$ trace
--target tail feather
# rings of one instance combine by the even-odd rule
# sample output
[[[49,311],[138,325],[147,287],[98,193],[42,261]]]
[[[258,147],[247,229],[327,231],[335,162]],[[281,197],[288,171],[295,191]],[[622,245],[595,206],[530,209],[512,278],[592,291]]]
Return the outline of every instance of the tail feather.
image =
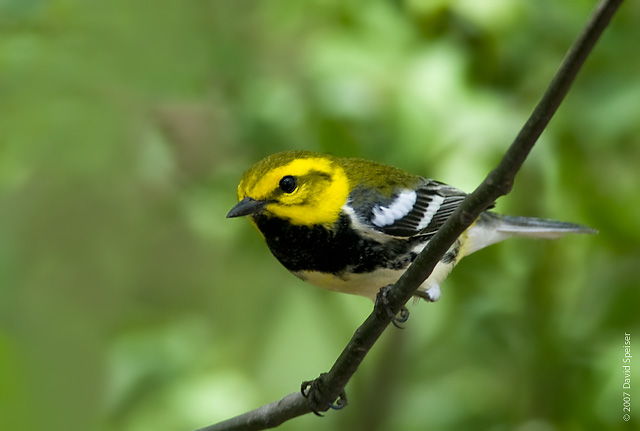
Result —
[[[597,230],[581,225],[560,221],[537,218],[502,215],[491,212],[484,212],[477,221],[468,231],[467,235],[469,240],[464,249],[465,256],[485,247],[515,236],[550,239],[555,239],[567,234],[596,234]]]
[[[594,234],[599,231],[582,225],[561,221],[538,218],[516,216],[500,215],[492,213],[485,213],[492,217],[496,217],[499,221],[497,228],[500,232],[509,233],[518,236],[532,237],[552,239],[558,238],[568,233],[579,234]]]

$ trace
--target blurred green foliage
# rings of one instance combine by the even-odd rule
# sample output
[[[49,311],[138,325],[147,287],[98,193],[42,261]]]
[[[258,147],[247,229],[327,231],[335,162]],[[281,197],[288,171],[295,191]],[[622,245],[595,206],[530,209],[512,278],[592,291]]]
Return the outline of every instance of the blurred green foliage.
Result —
[[[0,4],[0,429],[32,430],[187,430],[213,423],[279,398],[328,369],[372,306],[366,299],[322,291],[293,278],[272,258],[256,231],[244,220],[226,220],[241,173],[261,157],[283,149],[305,149],[376,159],[471,191],[496,163],[528,115],[594,5],[594,1],[450,0],[298,1],[160,1],[2,0]],[[321,419],[310,415],[284,424],[282,430],[626,430],[639,426],[637,379],[632,381],[632,423],[622,422],[622,367],[624,332],[639,338],[640,201],[638,195],[640,156],[639,3],[627,1],[606,32],[566,100],[519,175],[513,193],[497,202],[500,212],[570,220],[600,229],[596,237],[569,237],[553,242],[513,240],[466,258],[445,284],[443,298],[436,304],[416,304],[405,331],[388,330],[349,385],[350,407]]]

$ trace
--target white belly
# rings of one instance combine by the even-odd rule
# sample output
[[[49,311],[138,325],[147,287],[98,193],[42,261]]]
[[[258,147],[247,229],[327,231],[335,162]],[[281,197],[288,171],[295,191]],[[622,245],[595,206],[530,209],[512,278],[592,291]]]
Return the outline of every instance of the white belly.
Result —
[[[307,282],[325,289],[367,297],[374,301],[379,290],[383,287],[395,283],[406,270],[395,270],[394,269],[378,269],[369,273],[362,273],[346,274],[342,277],[334,275],[312,271],[301,271],[293,274]],[[455,264],[446,264],[439,262],[430,276],[417,290],[428,293],[432,301],[437,301],[440,296],[440,285],[449,274]]]
[[[312,271],[300,271],[293,274],[307,282],[316,286],[330,290],[363,296],[375,300],[376,295],[381,287],[395,283],[404,272],[404,270],[396,270],[384,268],[368,273],[359,273],[347,274],[340,276]]]

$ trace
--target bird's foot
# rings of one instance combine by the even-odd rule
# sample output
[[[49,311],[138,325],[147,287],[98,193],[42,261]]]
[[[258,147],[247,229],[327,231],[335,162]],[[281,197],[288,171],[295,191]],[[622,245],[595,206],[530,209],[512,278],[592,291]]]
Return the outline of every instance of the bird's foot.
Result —
[[[388,285],[381,288],[376,296],[375,307],[378,311],[379,315],[383,313],[391,319],[391,323],[398,329],[403,329],[405,328],[399,324],[404,323],[409,319],[409,311],[404,305],[397,314],[392,311],[389,306],[389,302],[387,296],[389,291],[393,285]]]
[[[335,410],[339,410],[345,407],[348,403],[346,393],[343,389],[335,402],[327,401],[323,395],[324,385],[325,384],[324,380],[326,373],[322,373],[317,379],[310,381],[304,381],[301,385],[301,392],[304,397],[308,399],[314,414],[321,417],[325,416],[319,412],[325,412],[330,408]]]

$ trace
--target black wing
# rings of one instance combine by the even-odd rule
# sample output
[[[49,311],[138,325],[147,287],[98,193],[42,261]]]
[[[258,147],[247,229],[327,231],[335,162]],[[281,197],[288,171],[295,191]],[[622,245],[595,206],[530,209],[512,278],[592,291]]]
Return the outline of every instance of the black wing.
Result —
[[[389,235],[402,237],[423,236],[428,238],[432,237],[465,198],[467,194],[455,188],[433,180],[426,180],[414,190],[402,190],[394,195],[388,205],[377,205],[373,207],[371,222],[374,229]]]

